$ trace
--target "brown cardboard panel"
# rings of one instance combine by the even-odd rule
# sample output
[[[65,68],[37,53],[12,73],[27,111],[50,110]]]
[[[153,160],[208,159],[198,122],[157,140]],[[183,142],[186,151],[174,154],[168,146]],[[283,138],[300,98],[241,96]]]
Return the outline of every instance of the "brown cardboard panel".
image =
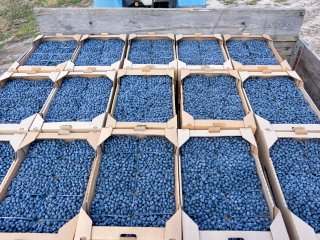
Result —
[[[287,61],[282,59],[280,55],[275,48],[273,44],[273,42],[270,36],[266,34],[260,35],[249,35],[251,34],[235,35],[226,34],[224,35],[223,36],[224,42],[224,46],[228,57],[231,61],[234,69],[238,70],[239,71],[259,71],[266,72],[287,71],[292,69]],[[274,54],[275,57],[279,63],[279,65],[243,65],[240,63],[236,61],[232,60],[232,59],[229,52],[227,47],[226,42],[231,39],[234,40],[249,40],[254,39],[265,40],[267,41],[269,46]]]
[[[51,41],[49,40],[58,41],[75,40],[79,43],[80,40],[82,35],[77,34],[73,35],[67,35],[57,34],[55,35],[40,35],[33,40],[31,48],[26,52],[27,53],[23,56],[12,65],[11,66],[8,71],[10,72],[21,73],[35,73],[40,72],[45,73],[58,72],[64,70],[67,64],[67,62],[62,63],[56,66],[24,66],[24,64],[32,54],[41,41]],[[76,51],[76,49],[73,54],[74,57]]]
[[[269,209],[270,218],[274,220],[273,221],[270,227],[270,231],[199,231],[198,227],[194,221],[185,213],[182,214],[183,237],[184,239],[213,240],[225,240],[229,238],[240,238],[254,240],[258,239],[269,240],[288,240],[290,239],[286,229],[282,215],[276,207],[267,182],[259,159],[257,145],[251,128],[241,128],[237,130],[222,130],[218,132],[211,132],[207,130],[198,130],[180,129],[178,130],[179,148],[191,137],[210,137],[233,136],[240,136],[250,143],[251,147],[251,152],[255,162],[257,174],[261,183],[263,192]],[[181,203],[183,206],[183,196],[181,196]],[[182,177],[181,172],[178,176]]]
[[[179,85],[180,94],[179,98],[180,102],[180,108],[181,128],[185,128],[193,130],[205,130],[209,129],[213,127],[217,127],[221,129],[236,129],[248,127],[253,129],[254,132],[256,130],[256,126],[254,118],[249,106],[245,98],[241,84],[240,78],[237,71],[231,70],[199,70],[181,69],[181,75],[179,79],[180,87]],[[189,75],[221,76],[231,76],[235,78],[236,83],[239,96],[241,100],[244,112],[247,114],[243,119],[235,120],[213,120],[195,119],[188,113],[184,111],[184,98],[182,82]]]
[[[127,36],[126,34],[114,35],[105,34],[97,35],[92,35],[86,34],[88,35],[82,35],[80,42],[73,57],[72,58],[67,64],[65,68],[66,71],[75,72],[83,72],[87,73],[94,72],[101,72],[117,70],[121,68],[122,68],[124,59],[126,54],[127,46]],[[74,63],[80,52],[81,48],[83,45],[85,40],[87,40],[88,39],[108,40],[111,39],[120,39],[124,41],[124,47],[121,55],[121,59],[118,61],[114,63],[109,66],[76,66]]]
[[[175,94],[176,94],[175,87],[175,75],[174,70],[170,69],[119,69],[117,77],[117,86],[115,92],[111,109],[109,114],[108,114],[106,123],[105,127],[120,128],[126,129],[133,128],[137,130],[151,129],[155,129],[178,128],[178,118],[176,113]],[[166,122],[161,123],[155,122],[122,122],[118,121],[114,118],[114,114],[116,107],[121,84],[121,77],[129,75],[146,76],[170,76],[172,79],[172,101],[173,117]]]
[[[88,73],[78,72],[74,72],[62,71],[58,76],[56,82],[57,86],[53,89],[47,100],[41,113],[37,115],[30,128],[30,131],[37,132],[52,133],[57,132],[62,130],[66,130],[72,133],[78,133],[85,132],[83,133],[94,132],[99,132],[102,127],[104,126],[108,112],[110,111],[115,88],[116,84],[116,71],[100,72]],[[90,78],[101,77],[105,77],[113,82],[113,86],[110,93],[107,106],[105,112],[93,118],[91,122],[83,122],[79,121],[71,122],[45,122],[45,116],[47,113],[54,98],[57,93],[62,82],[65,77],[83,77]]]
[[[124,60],[123,68],[126,69],[140,69],[144,68],[155,69],[171,69],[176,70],[178,65],[177,56],[175,49],[175,36],[176,35],[172,34],[159,35],[155,33],[150,33],[146,35],[130,34],[128,38],[128,45],[125,59]],[[174,60],[168,64],[135,64],[133,63],[128,59],[131,46],[131,42],[133,39],[154,40],[160,39],[164,39],[173,40],[173,42]]]

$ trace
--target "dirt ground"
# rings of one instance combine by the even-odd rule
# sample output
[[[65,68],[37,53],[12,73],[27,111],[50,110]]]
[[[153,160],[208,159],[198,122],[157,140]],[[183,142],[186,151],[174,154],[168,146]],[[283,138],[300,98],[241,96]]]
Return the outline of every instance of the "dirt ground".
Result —
[[[299,0],[236,0],[234,4],[224,4],[221,2],[226,2],[226,0],[207,0],[207,8],[223,8],[231,6],[233,7],[238,6],[242,7],[250,5],[250,7],[266,7],[299,8],[303,8],[307,10],[303,25],[301,31],[301,35],[311,47],[314,50],[320,55],[320,0],[307,0],[303,1]],[[32,39],[28,39],[23,41],[11,41],[3,45],[3,49],[0,49],[0,74],[9,68],[12,63],[18,58],[20,57],[23,52],[27,50],[30,46]]]

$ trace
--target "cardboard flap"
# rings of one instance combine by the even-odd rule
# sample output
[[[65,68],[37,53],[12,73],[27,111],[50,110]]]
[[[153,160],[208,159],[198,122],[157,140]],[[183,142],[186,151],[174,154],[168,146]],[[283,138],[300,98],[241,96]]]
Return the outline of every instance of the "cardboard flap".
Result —
[[[181,222],[182,212],[180,208],[166,223],[165,230],[165,239],[173,239],[178,240],[182,239],[182,227]]]
[[[196,223],[183,211],[182,212],[182,219],[183,235],[183,239],[186,240],[200,240],[199,229]]]
[[[262,37],[266,39],[267,40],[272,41],[272,38],[267,34],[262,34]]]
[[[65,69],[68,62],[69,61],[65,61],[65,62],[58,64],[57,67],[58,70],[63,71]]]
[[[40,132],[43,125],[44,121],[43,117],[39,114],[36,114],[35,118],[34,119],[30,128],[31,132],[32,131]]]
[[[49,74],[49,78],[54,82],[56,82],[58,80],[60,73],[61,72],[52,72]]]
[[[45,36],[43,35],[40,35],[36,36],[36,38],[32,41],[35,42],[43,38]]]
[[[81,34],[76,34],[72,37],[77,41],[81,41],[80,40],[82,36]]]
[[[178,129],[178,145],[179,149],[185,142],[187,142],[190,137],[190,130],[188,129]]]
[[[240,130],[242,137],[252,145],[255,147],[257,147],[257,142],[256,144],[255,138],[254,136],[251,128],[240,128]]]
[[[280,211],[278,211],[278,212],[270,227],[271,232],[273,240],[290,240],[289,236],[286,230],[286,226],[285,225],[284,220]]]
[[[16,61],[9,67],[9,71],[12,72],[18,72],[17,69],[20,65],[19,62]]]
[[[185,36],[182,34],[177,34],[176,37],[176,41],[178,41]]]
[[[72,72],[70,71],[74,71],[73,70],[75,66],[75,64],[71,61],[69,60],[66,65],[64,70]]]
[[[223,68],[229,69],[233,69],[232,62],[231,60],[226,60],[228,61],[225,61],[223,65],[225,67]]]
[[[110,80],[114,82],[116,78],[116,71],[108,71],[106,74],[106,75]]]
[[[80,40],[81,41],[83,41],[89,38],[91,36],[89,34],[86,34],[82,35],[82,36]]]
[[[26,136],[28,134],[14,134],[10,140],[10,143],[15,152],[19,151],[17,150],[20,149],[21,144]]]
[[[8,79],[12,76],[13,72],[9,72],[7,71],[3,73],[0,78],[0,82]]]
[[[280,63],[280,64],[284,70],[292,70],[291,66],[290,65],[287,60],[284,60],[284,61]]]
[[[220,34],[213,34],[213,36],[221,41],[223,41],[222,35]]]
[[[240,77],[238,73],[238,71],[234,70],[230,70],[228,71],[230,75],[237,79],[240,79]]]
[[[88,136],[87,140],[93,148],[95,150],[96,150],[99,144],[98,145],[100,134],[100,132],[92,132],[88,134]]]
[[[76,228],[74,240],[78,240],[87,239],[87,240],[91,239],[92,221],[91,219],[84,210],[85,209],[81,208],[80,211]]]
[[[227,41],[232,37],[230,34],[225,34],[224,36],[223,34],[223,38],[226,42]]]
[[[69,72],[67,71],[61,71],[56,81],[63,79]]]
[[[265,120],[266,119],[259,117],[261,116],[256,115],[256,120],[259,128],[260,128],[264,135],[265,141],[267,145],[268,148],[270,149],[277,140],[278,138],[276,132],[272,130],[272,126],[269,121]]]
[[[175,40],[175,35],[171,33],[167,34],[168,38],[173,39],[171,40]]]
[[[289,71],[287,72],[289,75],[290,76],[294,79],[298,81],[302,82],[302,80],[296,71]]]
[[[124,41],[126,41],[127,37],[127,34],[120,34],[119,37],[121,39]]]
[[[193,128],[195,124],[195,121],[193,117],[188,113],[184,111],[181,111],[181,115],[182,123],[183,127],[187,126],[188,127]]]
[[[250,112],[242,119],[244,120],[244,124],[246,128],[251,128],[254,133],[255,133],[257,127],[255,121],[254,114],[251,112]]]
[[[108,113],[107,116],[107,120],[106,125],[107,129],[109,127],[115,128],[116,126],[117,121],[111,116],[112,115]]]
[[[73,240],[74,238],[77,224],[78,218],[79,215],[77,215],[73,218],[59,229],[58,233],[57,240]]]
[[[317,240],[317,236],[312,227],[307,224],[302,220],[291,212],[292,219],[296,230],[299,237],[299,239],[313,240]]]
[[[98,145],[102,144],[105,140],[111,136],[113,128],[109,127],[105,128],[102,128],[101,131],[97,145],[98,143]]]
[[[241,71],[239,72],[240,80],[243,82],[249,78],[250,76],[249,72],[245,71]]]
[[[20,146],[20,148],[26,147],[28,145],[34,141],[40,133],[41,132],[29,132],[25,137],[22,142]]]
[[[178,120],[177,119],[177,115],[174,116],[174,117],[170,119],[167,123],[167,128],[175,128],[176,129],[177,128],[177,124]]]
[[[19,130],[26,131],[28,131],[35,119],[39,114],[35,114],[21,121],[19,125]]]
[[[92,128],[94,129],[98,129],[102,128],[104,123],[105,117],[105,113],[103,113],[101,114],[96,117],[92,119]]]
[[[177,80],[183,81],[182,80],[187,77],[190,73],[190,70],[188,69],[181,69],[180,76],[181,77]]]
[[[177,130],[176,128],[173,128],[169,129],[165,129],[165,137],[177,147],[178,147],[178,141]]]
[[[128,40],[131,40],[137,37],[137,34],[130,34],[128,38]]]

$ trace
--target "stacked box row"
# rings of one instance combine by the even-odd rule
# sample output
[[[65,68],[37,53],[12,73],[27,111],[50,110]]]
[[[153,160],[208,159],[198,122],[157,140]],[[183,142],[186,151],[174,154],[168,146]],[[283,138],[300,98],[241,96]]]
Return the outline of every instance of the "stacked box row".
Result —
[[[291,69],[288,63],[282,59],[273,46],[272,39],[267,35],[223,35],[204,35],[200,34],[188,35],[176,35],[172,34],[162,35],[158,35],[154,33],[146,35],[127,34],[115,35],[104,34],[98,35],[58,35],[52,36],[40,35],[33,41],[32,45],[28,51],[10,67],[9,72],[33,73],[38,72],[54,72],[62,70],[80,72],[102,72],[124,68],[154,68],[165,69],[169,68],[178,69],[186,69],[197,70],[202,69],[225,70],[231,69],[253,71],[282,71]]]

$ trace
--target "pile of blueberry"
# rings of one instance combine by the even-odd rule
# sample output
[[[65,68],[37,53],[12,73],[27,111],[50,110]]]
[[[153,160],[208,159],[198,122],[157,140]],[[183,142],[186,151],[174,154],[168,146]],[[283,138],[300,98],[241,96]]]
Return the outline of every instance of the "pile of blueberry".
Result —
[[[316,115],[310,107],[304,97],[301,91],[297,87],[291,77],[272,77],[270,78],[249,78],[244,83],[244,88],[245,90],[254,113],[264,118],[272,123],[283,124],[281,123],[300,124],[319,124],[320,122]]]
[[[173,40],[132,40],[131,43],[128,59],[134,64],[168,64],[174,60],[174,55]]]
[[[0,124],[18,124],[24,119],[33,115],[39,112],[43,106],[53,87],[53,82],[50,80],[37,80],[15,79],[7,82],[4,88],[0,88],[0,100],[1,104],[0,111]]]
[[[121,78],[120,89],[116,105],[114,116],[117,121],[134,122],[166,122],[173,117],[173,102],[172,98],[173,94],[172,87],[172,79],[168,76],[125,76]]]
[[[182,189],[184,205],[184,210],[193,220],[198,225],[200,230],[228,230],[251,231],[268,231],[271,223],[267,204],[264,197],[259,179],[256,173],[255,162],[250,152],[250,144],[240,137],[219,137],[215,138],[195,137],[190,139],[181,147]]]
[[[95,153],[94,151],[86,141],[78,141],[66,142],[62,140],[38,140],[31,144],[27,157],[23,162],[16,176],[12,181],[5,198],[0,204],[0,232],[15,232],[56,233],[62,226],[76,215],[81,207],[85,193]]]
[[[91,207],[91,217],[95,226],[130,226],[153,227],[164,227],[166,222],[175,213],[175,202],[174,191],[175,187],[174,172],[174,146],[166,139],[162,137],[149,137],[141,138],[129,136],[113,136],[105,142],[104,147],[105,153],[102,158],[99,175],[96,184],[96,192]]]
[[[94,118],[106,111],[107,106],[112,87],[112,81],[105,77],[95,78],[73,77],[64,79],[62,84],[53,100],[51,104],[48,112],[45,117],[46,122],[55,122],[78,121],[90,121]]]
[[[14,159],[15,155],[14,151],[9,142],[0,142],[0,185],[3,179],[10,167]]]
[[[37,66],[55,66],[69,60],[71,60],[73,54],[77,46],[77,41],[71,40],[69,41],[43,41],[37,46],[35,50],[32,54],[24,64],[24,65]]]
[[[84,43],[80,50],[78,57],[75,61],[75,65],[80,66],[109,66],[116,62],[121,60],[122,53],[124,48],[124,41],[119,39],[100,40],[98,39],[87,39]]]
[[[179,60],[189,65],[223,65],[225,60],[221,49],[218,40],[180,40],[178,43]]]
[[[228,40],[226,43],[228,51],[232,60],[234,60],[244,65],[279,65],[279,64],[267,42],[268,41],[262,40]]]
[[[314,228],[316,233],[320,233],[320,211],[319,213],[320,205],[320,177],[319,173],[320,167],[320,139],[311,139],[302,141],[298,141],[294,139],[279,139],[270,150],[270,155],[272,160],[287,204],[290,210],[304,221]]]
[[[236,80],[230,76],[216,76],[194,75],[190,75],[183,80],[184,111],[192,115],[196,119],[212,119],[235,120],[243,119],[245,113],[242,106],[241,100],[236,87]]]

